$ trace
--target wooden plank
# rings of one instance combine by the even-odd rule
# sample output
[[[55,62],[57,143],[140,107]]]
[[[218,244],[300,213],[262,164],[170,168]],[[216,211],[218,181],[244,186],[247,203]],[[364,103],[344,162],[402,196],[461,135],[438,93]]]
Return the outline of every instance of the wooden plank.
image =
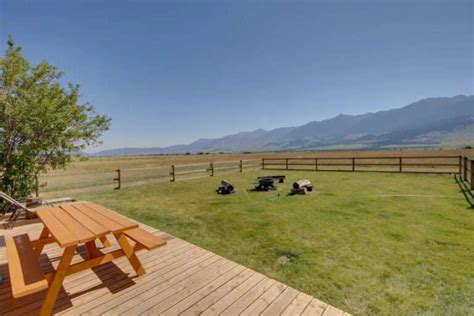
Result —
[[[125,256],[123,250],[116,250],[109,253],[87,260],[76,263],[69,266],[66,275],[72,274],[104,264],[113,260]],[[46,278],[51,281],[54,279],[55,272],[51,272],[46,275]]]
[[[311,301],[313,297],[304,293],[300,292],[296,297],[280,315],[285,316],[300,315]]]
[[[111,232],[119,232],[124,230],[126,229],[122,226],[99,213],[95,212],[95,211],[83,206],[82,207],[80,203],[73,203],[75,204],[71,204],[77,211],[88,217],[92,220],[101,225]]]
[[[288,306],[294,298],[298,295],[298,291],[292,288],[288,287],[260,314],[264,316],[280,315]]]
[[[95,293],[93,301],[90,300],[84,301],[80,308],[73,311],[78,312],[85,312],[92,315],[102,314],[119,306],[128,301],[140,298],[142,294],[151,288],[155,288],[168,279],[205,259],[207,254],[196,247],[189,248],[189,243],[185,249],[181,248],[180,252],[176,254],[168,254],[164,257],[160,256],[156,256],[148,258],[142,258],[147,266],[149,272],[141,279],[142,281],[132,288],[120,291],[121,287],[120,283],[127,284],[127,280],[121,280],[115,283],[113,288],[109,289],[117,292],[114,296],[114,300],[111,300],[100,292]],[[105,290],[104,294],[107,294],[108,289]],[[154,272],[152,275],[150,272]]]
[[[342,316],[344,313],[345,312],[333,306],[329,305],[328,306],[323,313],[323,316]]]
[[[34,247],[36,252],[36,249],[40,248],[42,249],[45,245],[53,243],[57,242],[55,241],[57,240],[53,237],[51,236],[49,237],[44,238],[37,240],[30,241],[32,242],[33,249]],[[37,253],[38,257],[40,255],[41,251],[38,252],[40,253]]]
[[[138,223],[132,221],[100,205],[90,202],[86,202],[88,203],[83,203],[79,205],[84,206],[93,210],[98,213],[99,213],[110,220],[115,222],[122,226],[126,229],[129,229],[138,227]]]
[[[72,217],[76,220],[84,225],[90,231],[98,237],[103,236],[111,232],[112,231],[103,225],[93,220],[88,216],[79,211],[72,205],[67,204],[69,205],[60,205],[59,207],[69,214]]]
[[[118,268],[110,269],[110,265],[104,265],[96,267],[93,274],[90,270],[80,273],[71,275],[66,280],[66,287],[69,294],[63,292],[60,300],[56,304],[55,309],[62,310],[61,306],[66,304],[66,307],[71,305],[71,299],[74,299],[74,309],[81,307],[87,303],[96,303],[96,297],[97,298],[104,298],[103,296],[109,293],[109,287],[111,291],[115,290],[110,286],[111,283],[116,290],[122,284],[130,284],[130,279],[123,274],[130,268],[124,257],[115,261],[113,266]],[[147,260],[162,262],[159,255],[163,252],[148,252],[144,255],[152,254],[155,256],[147,257]],[[100,296],[94,296],[91,294],[97,294],[95,289],[102,288],[104,284],[109,284],[109,286],[105,288],[106,292],[104,293],[98,293]],[[26,309],[22,308],[18,313],[24,313]],[[109,301],[110,297],[105,296],[105,300]],[[30,310],[35,310],[38,308],[34,306]],[[81,294],[78,297],[74,298],[79,292]],[[98,304],[100,304],[100,299],[97,303]]]
[[[176,293],[183,293],[180,291],[187,289],[194,292],[197,287],[201,286],[203,280],[209,278],[212,280],[235,265],[228,261],[218,256],[215,260],[206,267],[194,274],[192,278],[184,279],[167,288],[156,295],[127,311],[127,314],[136,315],[140,314],[143,315],[156,315],[160,314],[153,310],[153,308],[163,309],[163,304],[168,304],[170,298],[171,300]]]
[[[256,315],[260,314],[270,303],[284,291],[287,287],[285,284],[277,283],[272,286],[255,301],[244,310],[240,315],[248,315],[246,316]]]
[[[78,241],[74,234],[70,232],[68,228],[63,225],[50,211],[50,208],[46,208],[44,209],[40,209],[36,212],[38,216],[46,227],[47,227],[51,234],[56,240],[61,247],[65,247],[73,245],[77,245]]]
[[[40,311],[39,316],[48,316],[52,314],[53,308],[67,272],[69,265],[74,255],[76,246],[70,246],[65,249],[60,262],[54,274],[54,276],[48,290],[47,294]]]
[[[167,256],[159,261],[156,260],[148,262],[149,264],[148,268],[156,273],[152,277],[148,274],[142,278],[144,281],[129,289],[119,290],[124,286],[119,283],[127,285],[127,280],[121,280],[110,289],[117,292],[113,301],[104,296],[101,291],[96,293],[93,301],[89,300],[85,301],[80,307],[75,309],[74,312],[84,313],[94,315],[105,313],[110,310],[114,310],[113,314],[117,315],[119,311],[114,309],[122,308],[125,302],[131,302],[142,297],[142,295],[151,289],[159,286],[168,279],[171,279],[192,266],[197,264],[203,260],[209,257],[209,254],[203,253],[195,253],[195,249],[189,249],[184,254],[180,254],[176,256]]]
[[[328,306],[329,305],[317,299],[313,298],[305,309],[301,314],[301,316],[303,316],[322,315]]]
[[[260,274],[256,273],[238,287],[224,297],[201,314],[204,315],[215,315],[220,313],[224,311],[227,307],[231,305],[249,290],[252,288],[264,278],[264,276]]]
[[[171,315],[177,315],[177,312],[163,313],[171,308],[181,301],[193,296],[199,296],[199,293],[206,293],[221,285],[240,272],[244,268],[230,261],[226,261],[225,264],[209,272],[206,277],[200,279],[200,281],[187,285],[178,291],[174,291],[172,295],[156,304],[153,308],[146,312],[146,314],[153,315],[162,315],[166,314]]]
[[[61,310],[60,305],[71,306],[71,300],[74,299],[74,310],[80,310],[83,306],[87,308],[87,303],[100,304],[99,298],[107,301],[111,299],[106,295],[111,293],[107,287],[103,288],[103,282],[113,283],[113,287],[109,285],[110,290],[119,289],[120,284],[130,284],[130,279],[124,276],[123,271],[127,273],[130,266],[124,257],[115,261],[115,265],[120,269],[110,269],[110,265],[100,266],[95,269],[93,274],[90,270],[85,272],[72,275],[66,279],[66,286],[69,293],[64,292],[60,293],[61,299],[55,306]],[[24,306],[20,301],[20,308],[16,307],[11,308],[13,315],[22,314],[28,311],[36,311],[41,307],[43,296],[39,295],[35,303]],[[160,265],[162,262],[159,256],[162,252],[148,252],[143,255],[154,254],[149,260],[155,261],[157,258]],[[82,294],[77,299],[70,296],[78,293]],[[106,291],[102,292],[93,291],[95,287]],[[116,281],[110,280],[115,277]],[[100,279],[96,274],[100,274]],[[135,290],[136,286],[132,288]]]
[[[94,239],[85,243],[86,246],[89,259],[95,258],[101,255],[102,253],[97,247],[97,246]]]
[[[254,274],[254,272],[246,268],[244,268],[238,275],[234,276],[231,280],[227,282],[210,293],[204,296],[199,300],[188,306],[188,300],[185,300],[177,304],[174,308],[180,311],[180,315],[182,316],[199,315],[205,310],[241,284]],[[187,307],[184,309],[182,308]]]
[[[111,247],[111,244],[109,240],[108,240],[106,236],[103,236],[99,237],[99,239],[101,242],[104,248]]]
[[[204,260],[198,264],[191,267],[187,267],[182,273],[175,275],[169,279],[169,281],[147,289],[139,297],[135,297],[127,301],[108,311],[105,315],[132,314],[138,314],[148,309],[152,306],[153,300],[149,300],[162,292],[168,289],[175,284],[185,281],[194,277],[204,270],[219,262],[220,258],[213,254],[209,254],[204,256]],[[151,305],[147,305],[151,303]]]
[[[61,251],[61,249],[56,246],[54,248],[54,254],[51,254],[53,253],[47,251],[49,258],[54,260],[56,256],[55,254],[57,251]],[[13,303],[20,302],[25,302],[25,300],[20,300],[22,301],[17,300],[12,302],[15,302]],[[47,261],[49,266],[49,260],[43,260],[41,261],[44,263]],[[34,231],[31,231],[32,235],[36,235]],[[33,227],[37,225],[43,226],[40,224],[34,224]],[[47,247],[46,250],[48,250],[48,248],[53,248],[51,247]],[[9,306],[13,304],[8,304],[8,307],[11,307]],[[39,305],[37,309],[40,309],[38,308],[42,305]],[[32,296],[30,295],[28,298],[29,298]],[[8,279],[5,281],[9,281]],[[41,302],[43,299],[42,297]],[[29,224],[28,226],[30,226]],[[54,262],[53,263],[54,265]]]
[[[43,225],[43,228],[37,240],[32,242],[32,245],[34,249],[33,252],[36,257],[39,257],[45,245],[56,242],[55,238],[52,236],[50,236],[50,233],[46,226]]]
[[[118,234],[114,234],[120,246],[127,257],[130,263],[134,269],[138,276],[145,274],[145,270],[134,250],[132,246],[129,243],[126,237],[123,233],[116,233]]]
[[[84,242],[93,240],[97,237],[93,233],[86,228],[83,224],[72,217],[65,211],[59,207],[55,207],[57,208],[52,208],[47,211],[54,215],[71,233],[73,233],[76,239],[80,243],[84,243]]]
[[[233,315],[237,315],[244,310],[264,293],[265,291],[277,282],[268,278],[264,278],[261,282],[257,283],[254,287],[241,297],[231,305],[223,312],[226,314]]]
[[[236,265],[230,270],[211,276],[210,270],[216,269],[217,260],[221,260],[219,266],[229,266],[230,261],[176,238],[168,241],[168,246],[159,251],[141,252],[139,258],[148,273],[138,278],[131,278],[126,275],[133,275],[133,270],[125,257],[114,259],[114,265],[99,265],[93,272],[89,269],[67,276],[64,281],[64,291],[60,291],[52,314],[95,315],[101,314],[114,315],[122,313],[128,314],[132,307],[138,311],[147,312],[159,311],[165,314],[197,315],[223,300],[226,306],[221,314],[230,315],[238,314],[243,308],[243,314],[257,315],[277,301],[286,286],[266,277],[236,295],[236,290],[242,289],[242,284],[248,283],[250,278],[259,274],[249,269]],[[0,296],[2,315],[36,315],[44,300],[44,292],[38,292],[21,299],[11,299],[10,277],[0,286]],[[340,315],[338,308],[326,308],[327,304],[321,302],[323,308],[316,309],[318,300],[299,292],[283,311],[282,315],[297,315],[302,312],[311,315],[320,315],[325,309],[327,314],[333,311]],[[54,245],[46,245],[43,252],[57,265],[62,249]],[[14,232],[20,231],[27,232],[33,237],[38,237],[42,227],[41,223],[14,228]],[[1,264],[5,262],[6,249],[0,246],[0,272],[6,275],[9,266]],[[82,257],[78,254],[72,258],[72,271],[81,268]],[[112,243],[110,251],[115,251],[118,245],[115,239],[111,239]],[[45,269],[49,269],[49,260],[40,260]],[[283,287],[269,294],[275,286]],[[143,229],[155,230],[149,226],[143,225]],[[146,301],[144,308],[136,307]],[[313,304],[305,305],[310,300]],[[161,231],[156,235],[164,235]]]
[[[136,242],[142,244],[146,249],[151,250],[157,248],[166,244],[166,241],[146,231],[141,228],[137,227],[129,230],[124,231],[124,234],[129,238]]]
[[[43,272],[39,263],[38,257],[34,256],[33,250],[30,239],[26,233],[15,237],[7,236],[5,237],[5,241],[8,259],[9,276],[11,280],[12,294],[14,298],[17,298],[46,289],[48,285]]]

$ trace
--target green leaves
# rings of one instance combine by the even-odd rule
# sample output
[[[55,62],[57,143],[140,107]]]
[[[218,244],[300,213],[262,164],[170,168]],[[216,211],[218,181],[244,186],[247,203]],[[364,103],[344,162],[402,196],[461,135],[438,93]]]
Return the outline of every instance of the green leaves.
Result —
[[[108,117],[95,113],[94,107],[89,104],[79,104],[79,86],[71,83],[66,87],[62,86],[59,80],[63,75],[57,68],[44,61],[33,67],[22,55],[22,49],[14,45],[11,35],[8,40],[8,47],[4,57],[0,57],[0,150],[4,155],[2,184],[2,190],[18,198],[26,198],[34,188],[34,179],[41,172],[45,172],[48,168],[57,169],[65,166],[87,146],[97,144],[102,133],[109,128],[110,121]]]

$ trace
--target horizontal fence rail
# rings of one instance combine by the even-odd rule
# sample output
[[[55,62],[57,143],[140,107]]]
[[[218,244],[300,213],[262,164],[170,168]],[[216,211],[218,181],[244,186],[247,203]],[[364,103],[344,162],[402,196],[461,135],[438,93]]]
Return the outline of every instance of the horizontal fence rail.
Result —
[[[293,170],[335,171],[365,171],[388,172],[434,173],[442,173],[457,174],[461,173],[462,156],[421,156],[417,157],[409,156],[404,157],[325,157],[303,158],[266,158],[262,159],[262,169]]]
[[[86,192],[102,190],[118,190],[122,188],[145,184],[170,182],[189,179],[200,178],[238,172],[261,169],[261,159],[249,159],[245,160],[222,161],[205,163],[185,164],[180,164],[168,166],[164,166],[137,168],[125,168],[93,172],[87,172],[81,173],[77,172],[60,174],[44,174],[40,176],[37,182],[37,195],[52,197],[81,194]]]
[[[70,172],[54,174],[42,174],[37,181],[37,194],[48,197],[54,197],[79,194],[92,191],[103,190],[118,190],[122,188],[145,184],[169,182],[196,178],[211,177],[217,175],[261,169],[270,170],[340,171],[359,172],[439,173],[444,174],[456,174],[471,194],[474,189],[474,160],[464,156],[413,156],[391,157],[322,157],[300,158],[271,158],[225,161],[189,164],[179,164],[167,166],[132,168],[125,168],[82,173],[78,172]]]

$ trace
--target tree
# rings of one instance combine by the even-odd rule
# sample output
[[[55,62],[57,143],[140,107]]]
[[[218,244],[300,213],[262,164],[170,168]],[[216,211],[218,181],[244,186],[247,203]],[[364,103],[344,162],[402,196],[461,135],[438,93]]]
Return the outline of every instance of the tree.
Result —
[[[3,173],[0,179],[0,189],[18,199],[24,199],[34,190],[36,177],[42,172],[52,169],[63,168],[84,150],[88,146],[100,143],[99,139],[102,133],[109,128],[110,121],[108,117],[96,114],[93,106],[87,103],[80,104],[79,85],[69,84],[64,88],[59,80],[64,75],[46,61],[40,62],[37,66],[33,66],[22,56],[22,48],[14,45],[13,38],[9,35],[5,56],[0,56],[0,151],[3,157],[2,164]]]

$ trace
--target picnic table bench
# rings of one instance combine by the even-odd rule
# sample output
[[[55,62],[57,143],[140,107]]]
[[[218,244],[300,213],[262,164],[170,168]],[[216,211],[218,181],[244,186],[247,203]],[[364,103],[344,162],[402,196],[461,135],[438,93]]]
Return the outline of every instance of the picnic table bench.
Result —
[[[27,234],[16,236],[6,236],[5,240],[13,297],[17,298],[48,289],[44,302],[40,311],[40,315],[50,315],[52,311],[64,279],[68,275],[72,274],[107,263],[120,257],[126,256],[137,274],[142,276],[145,271],[135,252],[141,249],[146,249],[150,250],[165,245],[166,241],[138,227],[138,224],[109,210],[102,206],[89,202],[77,202],[38,210],[37,214],[44,226],[39,238],[32,241]],[[51,243],[56,243],[65,250],[56,269],[48,273],[44,273],[39,261],[40,256],[44,246]],[[109,247],[110,243],[107,237],[110,233],[115,237],[121,249],[119,249],[104,253],[96,247],[96,239],[100,240],[104,247]],[[79,244],[85,244],[89,258],[71,265],[71,261]],[[133,247],[129,240],[134,242]]]

